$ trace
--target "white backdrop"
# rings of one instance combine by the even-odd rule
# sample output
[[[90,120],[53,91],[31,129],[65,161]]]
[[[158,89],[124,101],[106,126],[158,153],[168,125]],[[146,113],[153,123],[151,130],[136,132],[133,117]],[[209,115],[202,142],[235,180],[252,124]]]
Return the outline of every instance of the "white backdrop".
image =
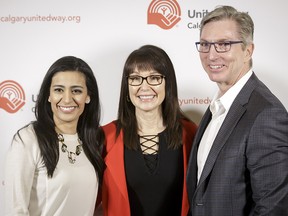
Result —
[[[203,70],[194,44],[199,38],[199,22],[206,11],[212,10],[215,6],[227,4],[249,13],[255,21],[255,50],[253,59],[254,63],[253,69],[257,74],[283,103],[288,108],[287,92],[288,76],[286,64],[288,47],[287,40],[287,2],[283,0],[268,1],[256,0],[252,1],[248,0],[237,1],[221,0],[216,1],[206,0],[178,0],[181,21],[171,28],[166,30],[156,25],[147,23],[148,16],[147,12],[152,0],[97,1],[93,0],[48,0],[0,0],[0,57],[1,61],[0,82],[0,99],[5,97],[5,82],[14,81],[22,87],[25,97],[21,97],[25,103],[17,112],[11,113],[4,109],[4,102],[0,100],[0,132],[1,136],[0,149],[0,215],[4,214],[3,206],[4,176],[4,159],[14,133],[21,127],[34,119],[33,109],[39,88],[45,73],[55,60],[66,55],[74,55],[83,59],[91,66],[95,73],[98,82],[102,107],[102,117],[101,124],[105,124],[116,118],[122,69],[127,56],[135,49],[145,44],[153,44],[161,47],[166,51],[173,61],[178,79],[179,101],[181,107],[191,119],[198,123],[203,113],[217,88],[215,84],[211,83]],[[10,88],[12,92],[11,97],[16,96],[19,91],[19,86],[14,91]],[[161,2],[168,5],[169,1],[165,0]],[[197,16],[193,16],[195,12]]]

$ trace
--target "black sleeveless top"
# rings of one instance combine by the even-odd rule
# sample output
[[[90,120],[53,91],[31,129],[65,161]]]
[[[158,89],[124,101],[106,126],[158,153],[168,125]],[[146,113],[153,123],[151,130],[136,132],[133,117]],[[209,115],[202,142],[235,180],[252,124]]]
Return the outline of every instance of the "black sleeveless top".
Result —
[[[124,153],[125,169],[131,214],[131,216],[176,216],[181,215],[181,211],[183,187],[184,170],[183,163],[183,148],[181,147],[177,149],[169,149],[166,141],[165,140],[165,131],[159,134],[159,144],[158,155],[148,155],[152,157],[158,157],[155,169],[151,173],[151,169],[148,168],[146,164],[139,144],[139,149],[136,151],[125,148]]]

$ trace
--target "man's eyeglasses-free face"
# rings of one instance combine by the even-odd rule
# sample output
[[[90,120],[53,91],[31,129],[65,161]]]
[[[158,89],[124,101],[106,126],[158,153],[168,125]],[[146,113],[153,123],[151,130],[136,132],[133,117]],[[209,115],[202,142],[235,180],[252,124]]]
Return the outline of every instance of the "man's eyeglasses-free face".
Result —
[[[131,76],[127,76],[129,85],[134,86],[139,86],[143,83],[144,79],[149,85],[154,86],[160,85],[165,77],[166,76],[160,75],[152,75],[145,77],[140,76],[136,75],[129,75]]]
[[[196,42],[195,44],[198,51],[199,52],[204,53],[208,53],[210,51],[211,45],[214,45],[216,52],[221,53],[227,52],[230,51],[232,43],[233,44],[243,43],[243,41],[224,41],[222,42]]]

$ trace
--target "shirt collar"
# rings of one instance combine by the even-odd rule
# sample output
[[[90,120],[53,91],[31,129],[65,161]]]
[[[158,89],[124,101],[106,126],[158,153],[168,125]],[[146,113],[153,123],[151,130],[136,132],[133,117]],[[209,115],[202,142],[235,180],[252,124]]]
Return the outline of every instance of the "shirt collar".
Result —
[[[210,110],[212,113],[213,114],[218,111],[222,104],[223,108],[224,106],[225,111],[228,111],[234,100],[243,87],[251,76],[253,72],[252,73],[252,69],[250,69],[247,73],[230,88],[224,95],[220,96],[220,92],[218,89],[218,91],[214,96],[211,103]]]

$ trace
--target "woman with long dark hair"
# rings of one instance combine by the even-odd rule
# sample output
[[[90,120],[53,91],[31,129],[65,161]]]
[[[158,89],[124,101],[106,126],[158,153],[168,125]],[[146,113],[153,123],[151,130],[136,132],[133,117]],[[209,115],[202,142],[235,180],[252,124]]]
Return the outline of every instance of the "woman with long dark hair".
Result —
[[[102,197],[103,211],[105,216],[123,215],[128,216],[157,216],[161,215],[186,216],[189,208],[185,180],[188,158],[196,129],[196,124],[186,118],[180,109],[178,99],[176,77],[173,65],[167,53],[161,48],[151,45],[145,45],[131,53],[126,60],[123,71],[117,120],[111,122],[103,127],[106,137],[106,144],[104,150],[104,158],[106,166],[103,177],[103,189]]]
[[[38,96],[35,109],[36,120],[22,128],[15,134],[7,156],[5,176],[5,208],[6,215],[76,215],[93,215],[99,185],[102,178],[104,165],[101,155],[103,140],[103,132],[99,126],[100,116],[100,106],[97,83],[92,70],[86,62],[74,56],[65,56],[53,63],[44,77]]]

